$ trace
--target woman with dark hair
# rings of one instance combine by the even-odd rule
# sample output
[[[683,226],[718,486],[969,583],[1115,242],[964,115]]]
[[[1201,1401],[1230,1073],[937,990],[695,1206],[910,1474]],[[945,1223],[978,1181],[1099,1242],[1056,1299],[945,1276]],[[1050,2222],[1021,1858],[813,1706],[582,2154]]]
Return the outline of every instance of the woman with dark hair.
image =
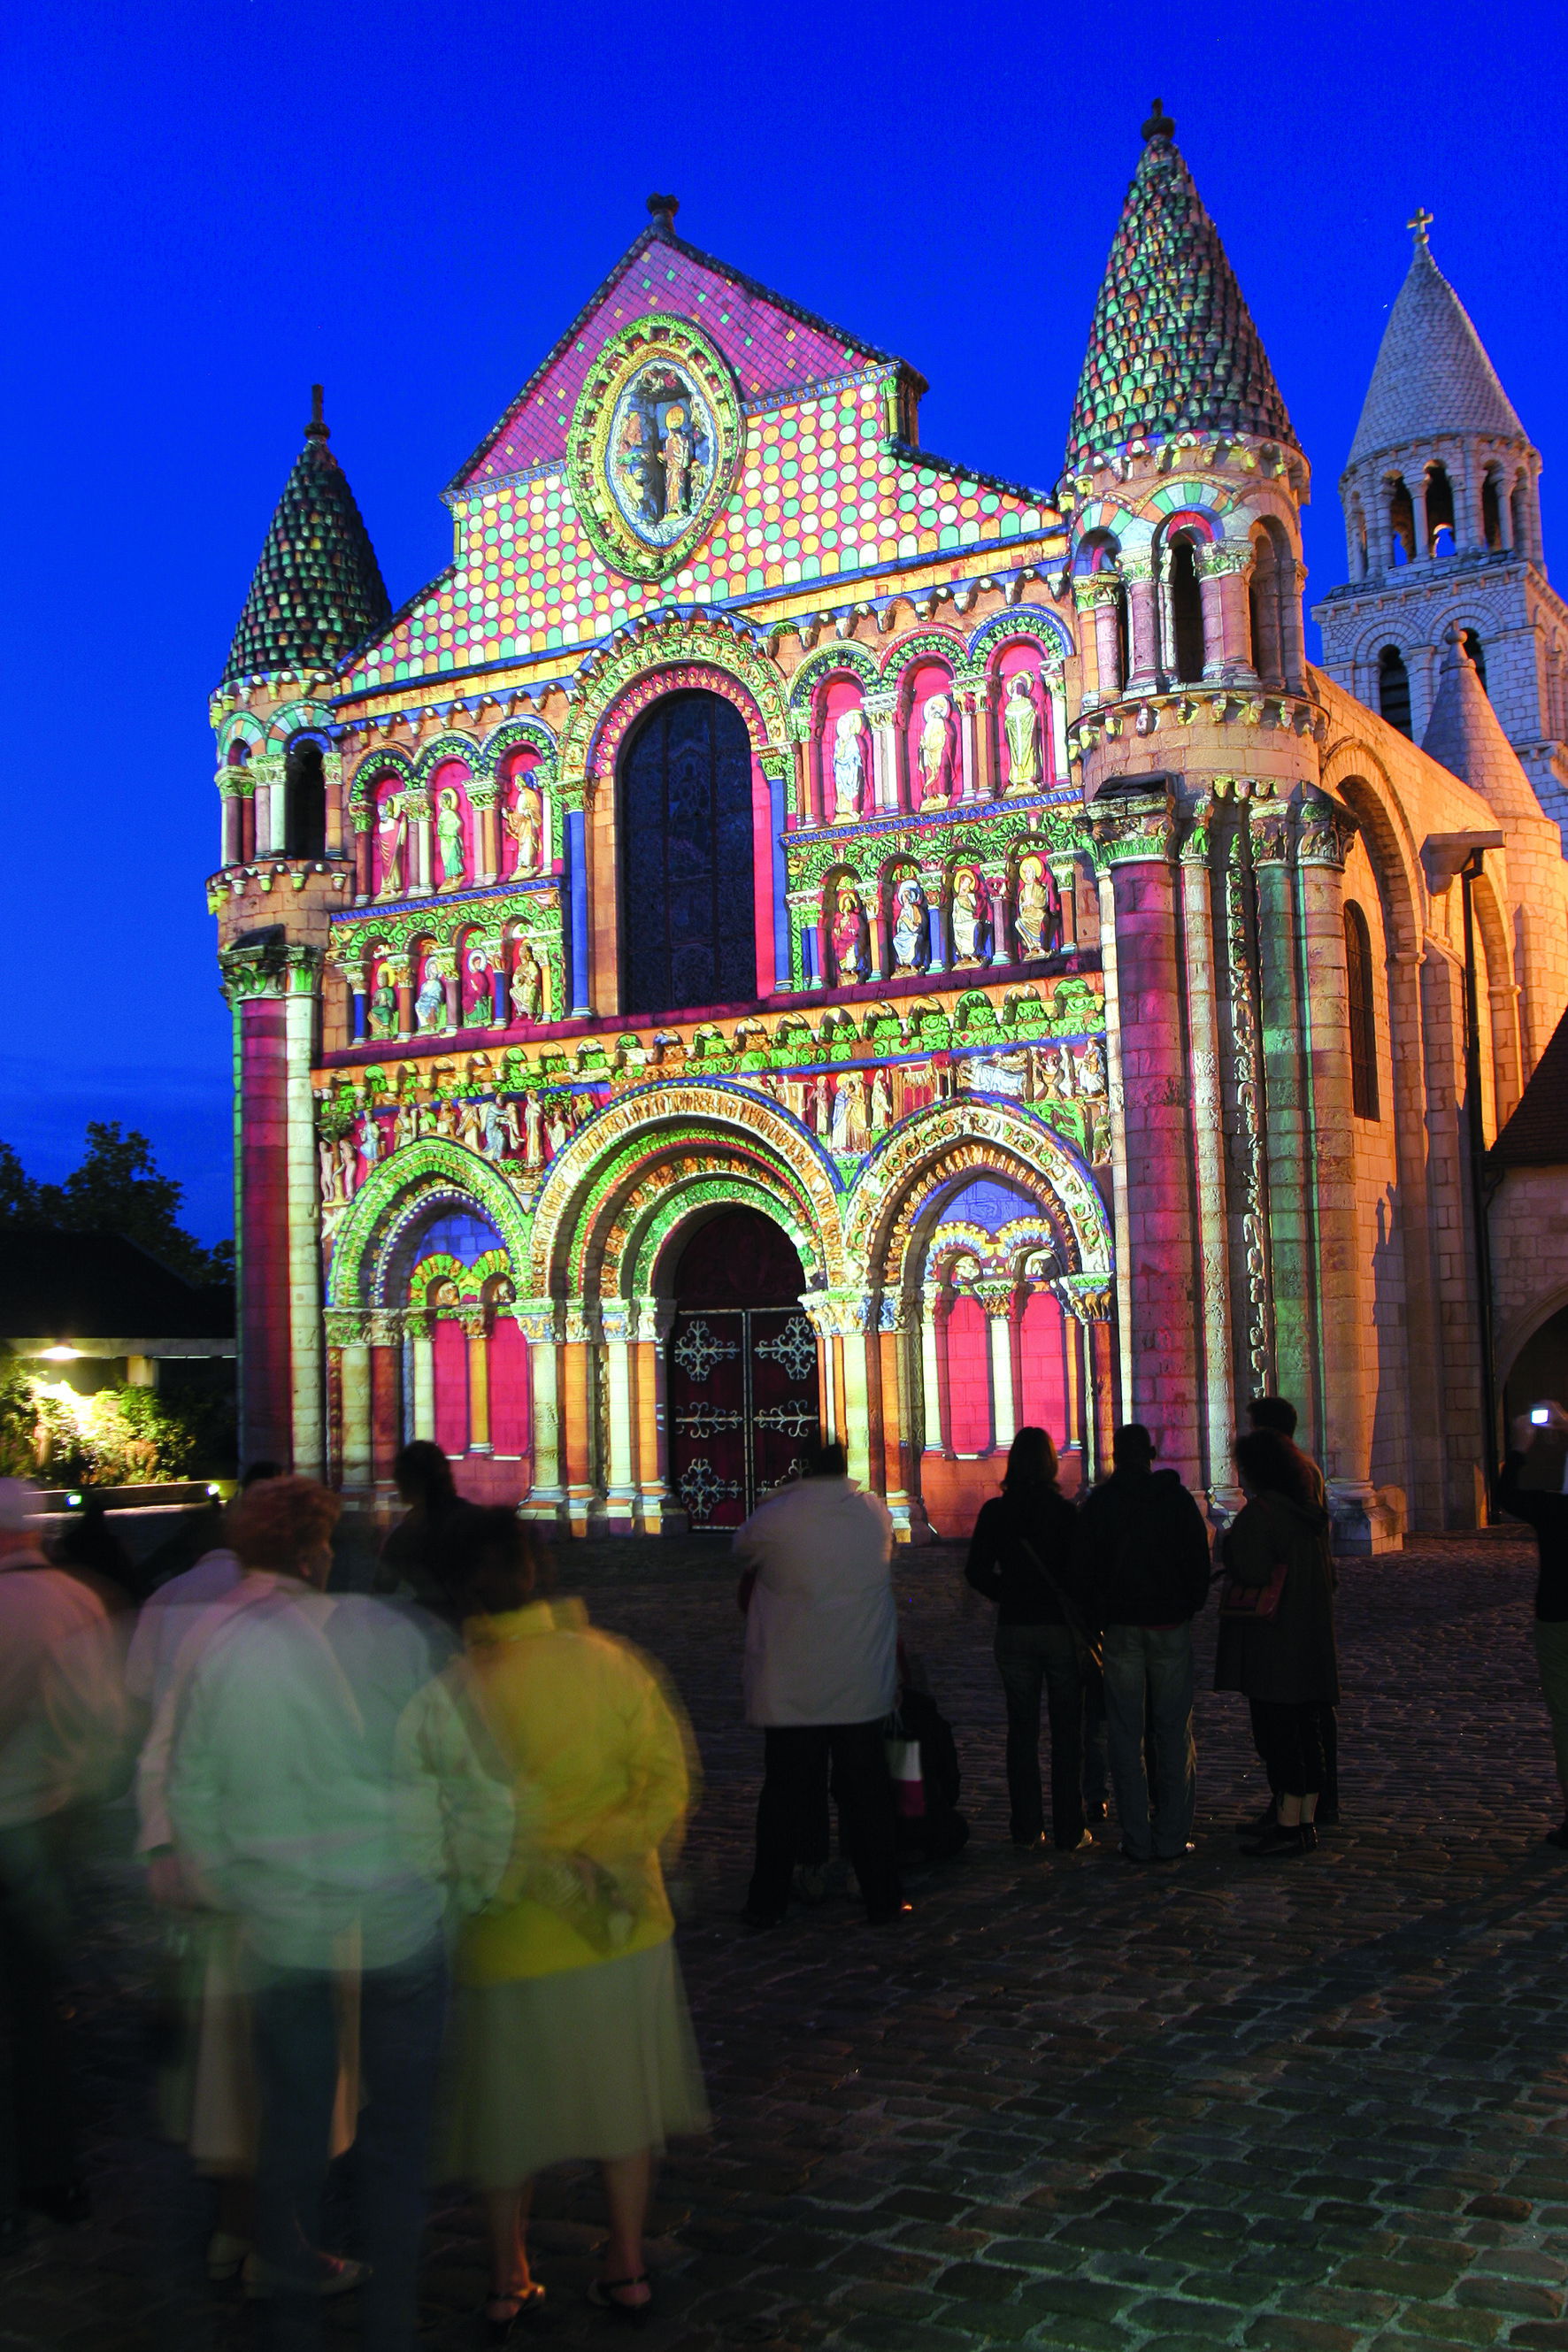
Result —
[[[388,1534],[382,1551],[385,1584],[405,1590],[434,1615],[456,1625],[458,1610],[442,1571],[442,1560],[458,1544],[462,1523],[477,1511],[458,1494],[449,1460],[438,1444],[426,1440],[415,1440],[404,1445],[394,1459],[394,1480],[406,1512]]]
[[[1047,1703],[1050,1737],[1053,1843],[1059,1851],[1073,1851],[1093,1843],[1085,1824],[1085,1763],[1104,1781],[1103,1706],[1080,1631],[1070,1568],[1078,1517],[1058,1485],[1058,1463],[1054,1443],[1045,1429],[1029,1426],[1018,1430],[1011,1444],[1001,1494],[984,1504],[973,1529],[965,1571],[968,1582],[998,1607],[994,1651],[1007,1706],[1006,1761],[1011,1838],[1019,1846],[1035,1847],[1043,1843],[1044,1815],[1039,1755],[1042,1692]],[[1098,1818],[1104,1819],[1103,1793],[1097,1796]]]
[[[660,1860],[678,1841],[691,1798],[690,1745],[678,1711],[648,1664],[626,1644],[590,1627],[581,1601],[537,1600],[532,1540],[509,1509],[475,1510],[462,1530],[468,1570],[458,1584],[468,1656],[489,1725],[515,1779],[519,1829],[511,1863],[495,1903],[468,1926],[458,1950],[455,2049],[447,2170],[475,2179],[487,2197],[492,2246],[493,2292],[486,2310],[491,2342],[503,2341],[520,2314],[543,2293],[531,2276],[525,2238],[531,2178],[548,2166],[591,2158],[601,2168],[610,2223],[603,2273],[589,2298],[616,2317],[641,2320],[651,2300],[642,2244],[655,2159],[667,2137],[707,2128],[702,2082],[678,1963]]]
[[[1277,1796],[1278,1819],[1242,1825],[1259,1833],[1243,1851],[1254,1858],[1288,1858],[1312,1852],[1318,1844],[1314,1819],[1325,1776],[1321,1712],[1339,1700],[1329,1514],[1313,1492],[1298,1448],[1273,1429],[1256,1429],[1237,1438],[1234,1454],[1247,1501],[1222,1538],[1221,1558],[1227,1582],[1220,1604],[1215,1688],[1239,1692],[1249,1700],[1254,1740]]]

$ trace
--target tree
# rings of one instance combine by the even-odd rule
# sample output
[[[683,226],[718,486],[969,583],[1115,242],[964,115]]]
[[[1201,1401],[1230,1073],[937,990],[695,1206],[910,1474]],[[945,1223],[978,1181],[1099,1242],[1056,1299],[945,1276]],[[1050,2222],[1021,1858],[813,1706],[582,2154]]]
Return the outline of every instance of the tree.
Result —
[[[115,1121],[88,1122],[85,1157],[60,1185],[28,1179],[14,1149],[0,1141],[0,1223],[48,1226],[71,1231],[117,1234],[137,1244],[186,1280],[199,1285],[233,1279],[233,1243],[225,1241],[210,1250],[184,1230],[178,1222],[184,1187],[157,1170],[148,1138],[136,1129],[125,1130]]]

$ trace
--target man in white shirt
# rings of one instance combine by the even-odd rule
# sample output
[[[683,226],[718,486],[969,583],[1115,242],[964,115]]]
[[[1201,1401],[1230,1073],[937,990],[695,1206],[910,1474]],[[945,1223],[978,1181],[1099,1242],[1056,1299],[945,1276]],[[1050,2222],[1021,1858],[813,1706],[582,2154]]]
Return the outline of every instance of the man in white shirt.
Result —
[[[826,1811],[830,1766],[848,1853],[874,1925],[895,1920],[906,1912],[897,1871],[897,1822],[882,1729],[897,1696],[897,1620],[890,1578],[891,1521],[882,1502],[851,1486],[841,1444],[814,1444],[805,1477],[764,1500],[736,1535],[735,1550],[743,1566],[740,1598],[747,1617],[743,1677],[747,1720],[764,1729],[764,1781],[759,1803],[755,1864],[743,1916],[753,1927],[773,1927],[784,1916],[795,1864],[813,1858],[815,1827]]]

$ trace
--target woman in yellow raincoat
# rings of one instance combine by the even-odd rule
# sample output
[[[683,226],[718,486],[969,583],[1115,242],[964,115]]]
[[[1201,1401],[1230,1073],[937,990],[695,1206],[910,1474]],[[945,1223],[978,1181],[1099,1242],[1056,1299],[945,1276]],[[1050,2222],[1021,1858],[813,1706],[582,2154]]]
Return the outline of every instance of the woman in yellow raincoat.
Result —
[[[520,1829],[510,1868],[497,1902],[466,1927],[460,1951],[447,2170],[474,2179],[486,2194],[491,2229],[494,2293],[487,2309],[491,2341],[502,2341],[520,2310],[542,2293],[530,2276],[525,2235],[531,2176],[562,2161],[594,2158],[602,2167],[610,2225],[603,2274],[589,2292],[600,2308],[639,2319],[651,2299],[641,2243],[656,2158],[667,2137],[707,2128],[702,2081],[679,1968],[660,1858],[679,1838],[692,1796],[690,1748],[683,1722],[649,1665],[626,1644],[591,1627],[581,1601],[533,1599],[535,1563],[528,1531],[505,1509],[472,1514],[460,1533],[466,1557],[453,1578],[467,1597],[468,1655],[491,1728],[516,1778]]]

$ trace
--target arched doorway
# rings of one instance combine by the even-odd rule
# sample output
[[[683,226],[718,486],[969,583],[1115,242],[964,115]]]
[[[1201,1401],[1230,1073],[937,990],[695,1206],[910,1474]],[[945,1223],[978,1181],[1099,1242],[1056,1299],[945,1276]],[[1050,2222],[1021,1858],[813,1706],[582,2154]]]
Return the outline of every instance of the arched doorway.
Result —
[[[625,1014],[646,1016],[750,999],[756,994],[752,747],[744,722],[731,703],[710,692],[674,692],[657,702],[628,740],[620,765],[622,954],[622,1005]]]
[[[1524,1342],[1507,1374],[1504,1390],[1504,1432],[1507,1438],[1514,1418],[1537,1403],[1552,1400],[1568,1405],[1568,1307],[1549,1317]]]
[[[818,1427],[818,1358],[815,1334],[798,1302],[805,1282],[798,1254],[781,1228],[757,1211],[739,1207],[721,1211],[697,1228],[680,1253],[672,1285],[676,1304],[668,1352],[668,1483],[694,1532],[734,1528],[765,1494],[799,1473],[806,1442]]]

